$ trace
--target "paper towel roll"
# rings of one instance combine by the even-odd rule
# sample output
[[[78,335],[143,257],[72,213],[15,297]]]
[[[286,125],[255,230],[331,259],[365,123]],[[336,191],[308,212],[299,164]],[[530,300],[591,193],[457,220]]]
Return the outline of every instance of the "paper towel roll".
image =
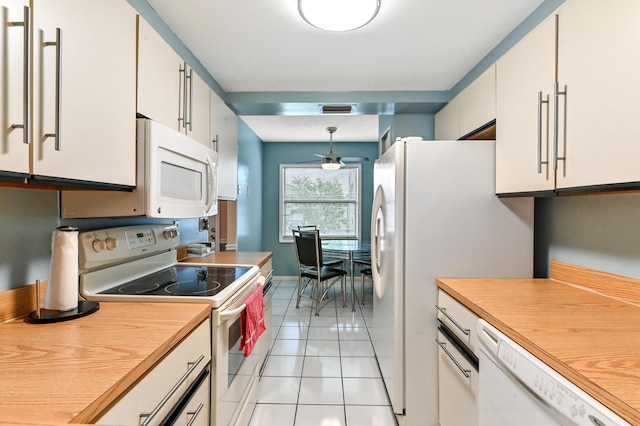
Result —
[[[78,233],[75,228],[61,227],[54,231],[52,237],[52,255],[50,267],[50,276],[47,287],[44,305],[45,309],[64,311],[72,310],[78,308]]]

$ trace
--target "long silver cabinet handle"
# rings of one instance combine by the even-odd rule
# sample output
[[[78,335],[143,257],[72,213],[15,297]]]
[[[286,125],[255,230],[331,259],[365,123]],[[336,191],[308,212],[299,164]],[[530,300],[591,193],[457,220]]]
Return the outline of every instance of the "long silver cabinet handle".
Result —
[[[192,416],[189,421],[188,420],[187,426],[192,426],[200,413],[205,404],[201,403],[200,403],[194,412],[187,412],[187,416],[188,415]]]
[[[187,96],[187,66],[186,62],[183,62],[183,66],[181,67],[182,77],[182,94],[183,92],[182,101],[182,117],[181,119],[182,123],[182,127],[186,129],[187,121],[187,101],[188,103]]]
[[[160,402],[154,409],[151,413],[141,413],[139,417],[145,419],[141,424],[141,426],[148,426],[154,418],[178,390],[181,386],[195,370],[205,357],[204,353],[195,361],[187,371],[174,386],[165,396]]]
[[[43,47],[52,46],[56,46],[56,72],[55,95],[55,128],[54,133],[48,133],[44,134],[44,138],[55,137],[55,151],[61,151],[61,94],[62,68],[62,31],[60,28],[56,28],[56,42],[45,42]]]
[[[445,343],[439,341],[437,337],[435,340],[438,345],[448,356],[454,363],[461,372],[466,378],[470,378],[470,375],[471,371],[469,370],[464,369],[464,368],[447,349]]]
[[[193,69],[189,69],[189,74],[187,78],[188,78],[189,82],[189,115],[188,122],[185,124],[188,124],[188,130],[192,132],[192,126],[193,104]],[[186,114],[185,112],[185,116],[186,118]]]
[[[567,85],[564,86],[564,91],[559,91],[559,83],[560,82],[556,81],[554,87],[554,102],[555,100],[554,109],[554,170],[557,170],[558,166],[558,161],[566,161],[566,156],[559,157],[558,149],[559,141],[559,96],[565,96],[565,100],[566,102]]]
[[[546,161],[542,161],[542,135],[543,131],[542,126],[542,114],[543,104],[547,104],[547,122],[548,124],[549,100],[549,94],[546,95],[546,100],[543,100],[542,91],[538,91],[538,158],[537,173],[542,173],[542,164],[549,166],[548,157]],[[548,148],[548,128],[547,126],[546,139]]]
[[[30,9],[28,6],[24,6],[24,16],[23,21],[7,22],[8,27],[23,27],[23,124],[13,124],[10,126],[13,130],[19,128],[23,129],[23,143],[30,144],[30,110],[29,105],[31,85],[31,80],[30,76],[31,70],[31,53],[30,55],[31,47],[30,14]]]
[[[446,312],[446,308],[443,308],[437,305],[435,305],[436,309],[438,310],[457,327],[461,331],[466,335],[468,336],[470,333],[470,329],[467,329],[462,326],[457,322]]]

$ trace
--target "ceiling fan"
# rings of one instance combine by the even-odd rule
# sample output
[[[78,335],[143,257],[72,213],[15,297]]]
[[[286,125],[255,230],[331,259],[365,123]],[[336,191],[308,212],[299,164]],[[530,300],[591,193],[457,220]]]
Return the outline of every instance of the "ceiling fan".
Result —
[[[329,132],[330,138],[330,152],[324,155],[317,154],[313,154],[322,158],[321,167],[326,170],[336,170],[340,168],[347,162],[354,162],[369,161],[369,157],[341,157],[334,153],[332,149],[333,143],[333,133],[337,131],[337,127],[332,126],[325,128]]]

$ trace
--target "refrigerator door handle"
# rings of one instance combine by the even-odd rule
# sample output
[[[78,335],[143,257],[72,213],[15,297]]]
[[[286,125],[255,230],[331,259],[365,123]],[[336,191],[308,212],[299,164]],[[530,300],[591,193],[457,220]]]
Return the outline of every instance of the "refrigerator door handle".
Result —
[[[382,243],[384,231],[384,192],[381,185],[377,187],[375,195],[372,212],[371,227],[371,233],[372,237],[371,242],[371,252],[372,278],[374,290],[377,297],[381,298],[384,293],[384,289],[382,281],[380,278],[381,262]]]

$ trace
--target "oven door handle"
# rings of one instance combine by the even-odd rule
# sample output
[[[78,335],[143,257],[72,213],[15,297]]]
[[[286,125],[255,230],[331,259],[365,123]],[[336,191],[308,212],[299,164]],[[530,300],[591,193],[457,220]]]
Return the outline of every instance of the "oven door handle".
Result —
[[[225,322],[235,317],[240,314],[240,313],[246,309],[246,304],[242,304],[241,306],[235,309],[230,310],[226,311],[220,315],[220,320],[221,322]]]
[[[225,310],[224,312],[220,314],[220,323],[225,322],[237,316],[246,309],[246,304],[242,304],[237,308],[229,310]],[[257,281],[258,287],[263,287],[265,284],[265,280],[264,276],[258,276]]]

